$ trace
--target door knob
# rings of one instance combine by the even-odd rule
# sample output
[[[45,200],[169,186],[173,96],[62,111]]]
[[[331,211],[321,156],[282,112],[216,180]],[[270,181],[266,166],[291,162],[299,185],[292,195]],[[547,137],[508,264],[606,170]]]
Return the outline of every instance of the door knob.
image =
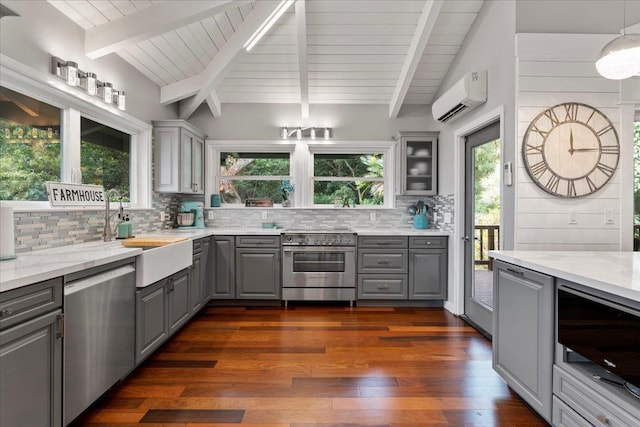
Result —
[[[470,240],[469,236],[465,236],[460,239],[465,242],[469,242]]]

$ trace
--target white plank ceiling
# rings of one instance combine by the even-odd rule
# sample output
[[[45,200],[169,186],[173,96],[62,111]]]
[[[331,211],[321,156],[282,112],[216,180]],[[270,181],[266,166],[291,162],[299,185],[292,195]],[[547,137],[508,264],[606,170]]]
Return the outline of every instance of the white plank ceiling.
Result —
[[[248,53],[240,47],[279,2],[274,0],[182,1],[152,0],[48,0],[59,10],[85,30],[87,54],[94,58],[111,53],[117,54],[162,88],[162,99],[165,103],[180,102],[181,118],[187,118],[202,101],[208,102],[214,116],[222,114],[220,104],[231,103],[301,103],[304,116],[309,104],[389,104],[391,117],[396,117],[401,104],[430,104],[482,5],[484,0],[297,0],[254,48]]]

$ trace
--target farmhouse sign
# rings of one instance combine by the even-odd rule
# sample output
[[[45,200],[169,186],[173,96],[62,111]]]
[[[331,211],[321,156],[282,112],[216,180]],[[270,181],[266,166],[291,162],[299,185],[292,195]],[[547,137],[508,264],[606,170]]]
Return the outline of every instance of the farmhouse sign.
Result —
[[[74,206],[103,206],[105,202],[104,188],[98,185],[78,184],[54,182],[46,182],[46,186],[49,200],[52,207]]]

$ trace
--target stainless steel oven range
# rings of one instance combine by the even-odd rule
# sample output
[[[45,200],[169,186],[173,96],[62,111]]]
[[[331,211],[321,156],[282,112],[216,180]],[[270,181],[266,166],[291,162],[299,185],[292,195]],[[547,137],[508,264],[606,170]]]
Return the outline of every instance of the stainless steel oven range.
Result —
[[[282,234],[282,296],[286,306],[289,300],[308,301],[349,301],[351,306],[356,297],[356,235],[351,232],[305,232],[286,232]]]

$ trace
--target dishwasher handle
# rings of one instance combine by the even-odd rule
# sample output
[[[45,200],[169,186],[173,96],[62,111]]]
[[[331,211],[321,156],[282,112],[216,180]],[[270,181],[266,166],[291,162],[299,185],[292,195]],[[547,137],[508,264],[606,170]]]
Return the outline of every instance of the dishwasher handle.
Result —
[[[68,283],[64,287],[64,296],[66,296],[100,284],[124,276],[128,274],[135,273],[135,269],[133,265],[129,264],[110,270]]]

